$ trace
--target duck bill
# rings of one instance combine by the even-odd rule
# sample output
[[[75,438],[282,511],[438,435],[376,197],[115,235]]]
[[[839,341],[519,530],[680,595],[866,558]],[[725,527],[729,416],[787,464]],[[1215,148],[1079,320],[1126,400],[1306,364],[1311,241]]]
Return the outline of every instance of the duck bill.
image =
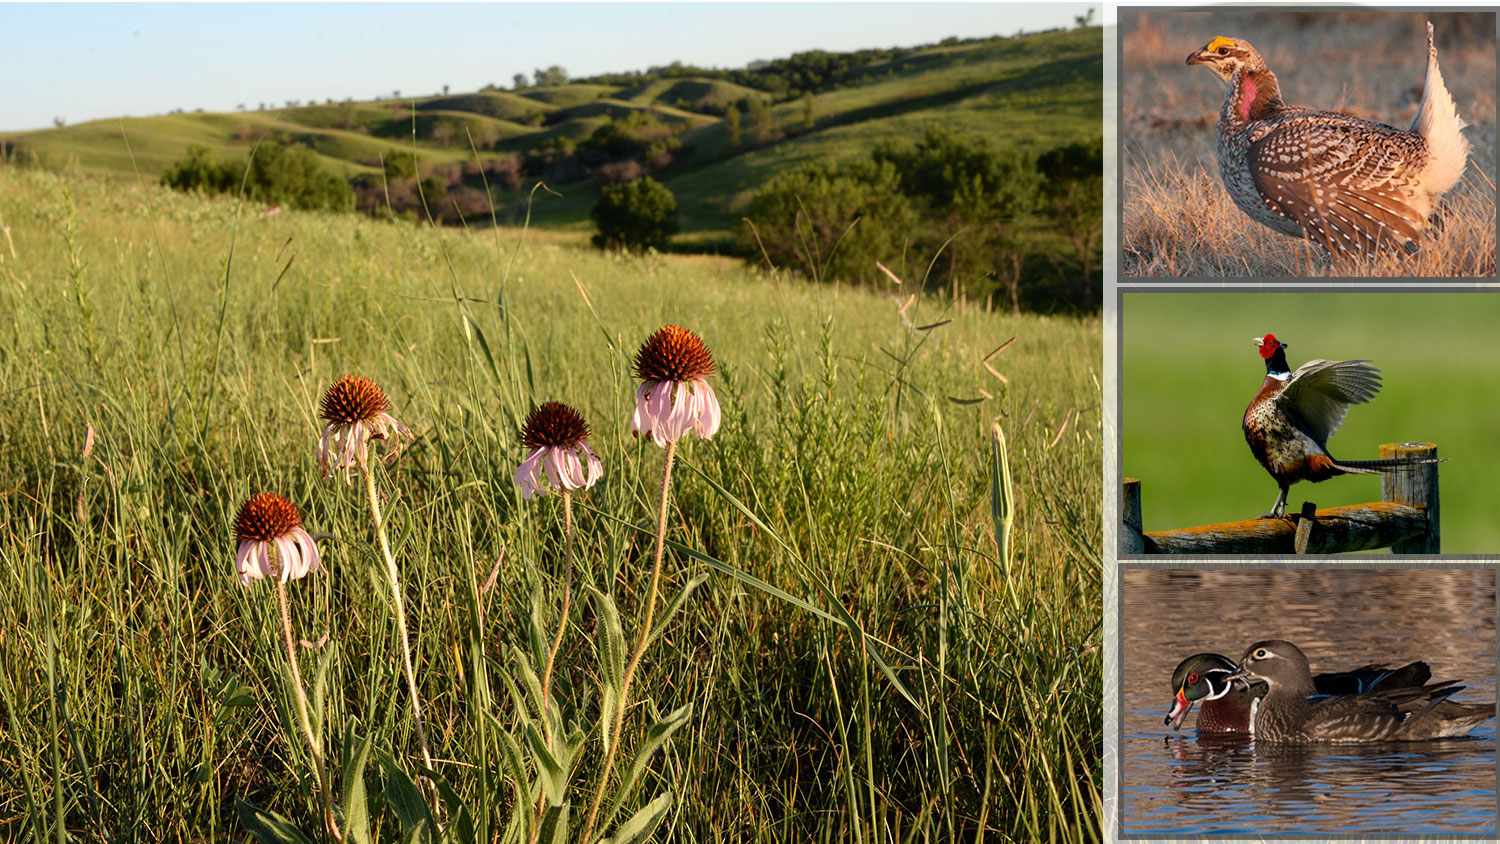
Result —
[[[1179,730],[1185,717],[1192,710],[1193,703],[1187,699],[1183,692],[1179,690],[1176,695],[1171,709],[1164,719],[1164,725],[1170,725],[1174,731]]]

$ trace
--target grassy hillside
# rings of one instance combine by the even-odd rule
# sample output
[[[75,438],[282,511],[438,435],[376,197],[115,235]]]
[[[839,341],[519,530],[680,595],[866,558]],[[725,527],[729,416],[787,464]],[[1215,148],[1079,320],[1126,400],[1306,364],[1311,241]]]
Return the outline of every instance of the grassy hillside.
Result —
[[[357,371],[378,381],[417,441],[376,476],[408,602],[416,669],[436,766],[484,840],[526,841],[505,819],[528,811],[542,770],[518,661],[534,599],[547,630],[565,629],[552,694],[583,736],[578,778],[564,790],[576,832],[600,764],[600,605],[582,586],[613,596],[631,642],[643,620],[651,537],[663,451],[627,433],[634,391],[630,357],[647,333],[668,322],[690,326],[713,350],[724,425],[711,440],[685,439],[674,478],[664,594],[706,575],[642,663],[622,741],[634,748],[648,719],[690,704],[692,717],[650,762],[627,814],[659,792],[671,799],[660,841],[1099,840],[1100,751],[1100,331],[1097,320],[996,315],[926,295],[799,284],[712,256],[619,257],[504,228],[474,232],[238,204],[95,175],[0,167],[0,679],[0,829],[5,839],[243,840],[236,802],[244,799],[315,835],[319,809],[294,707],[274,587],[235,581],[232,518],[243,500],[262,489],[286,495],[321,539],[324,569],[288,587],[305,676],[321,688],[313,713],[346,829],[362,805],[379,840],[397,840],[410,803],[391,771],[415,773],[422,760],[400,673],[377,541],[356,488],[319,476],[317,398],[337,374]],[[511,478],[524,453],[516,431],[529,408],[549,399],[574,404],[591,425],[605,480],[577,498],[577,587],[563,615],[564,549],[556,497],[522,501]],[[1007,558],[996,550],[994,423],[1004,430],[1014,508]],[[363,781],[339,764],[365,736],[375,749]],[[525,750],[521,769],[500,764],[510,741]]]
[[[1102,30],[1089,28],[926,48],[850,71],[830,90],[772,105],[775,126],[762,138],[747,137],[733,144],[723,114],[730,103],[769,98],[767,93],[718,79],[672,78],[628,86],[575,83],[568,85],[367,102],[330,103],[229,114],[194,113],[104,121],[0,136],[0,143],[56,168],[70,163],[87,172],[157,176],[193,144],[205,146],[219,157],[247,154],[254,139],[263,135],[308,143],[343,175],[372,171],[374,162],[414,148],[425,165],[444,165],[478,158],[480,163],[540,149],[559,139],[582,140],[607,120],[643,110],[683,131],[671,163],[657,174],[678,196],[684,232],[721,232],[733,227],[748,198],[775,172],[798,163],[834,161],[865,154],[880,141],[913,139],[934,124],[1033,152],[1099,136]],[[553,185],[563,196],[535,207],[534,224],[583,226],[601,183],[585,173],[584,180]],[[520,190],[495,194],[503,217],[518,222],[534,178],[528,178]],[[470,137],[481,149],[470,152]]]

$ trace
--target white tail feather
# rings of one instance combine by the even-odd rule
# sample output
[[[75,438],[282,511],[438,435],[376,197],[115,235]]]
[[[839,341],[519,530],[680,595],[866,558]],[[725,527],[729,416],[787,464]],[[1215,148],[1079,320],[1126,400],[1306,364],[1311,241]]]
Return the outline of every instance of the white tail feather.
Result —
[[[1428,21],[1428,62],[1422,100],[1410,130],[1424,138],[1428,146],[1429,160],[1420,177],[1422,188],[1431,192],[1435,196],[1445,192],[1458,182],[1464,172],[1471,145],[1460,132],[1467,125],[1458,114],[1455,103],[1443,80],[1437,61],[1432,24]]]

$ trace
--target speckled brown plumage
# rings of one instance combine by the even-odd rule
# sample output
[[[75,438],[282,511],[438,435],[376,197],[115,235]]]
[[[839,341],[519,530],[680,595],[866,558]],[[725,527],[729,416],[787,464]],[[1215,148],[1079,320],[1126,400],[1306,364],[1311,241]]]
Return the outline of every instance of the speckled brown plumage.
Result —
[[[1448,699],[1463,688],[1450,681],[1400,688],[1384,688],[1358,694],[1314,698],[1317,692],[1305,653],[1285,640],[1267,640],[1251,645],[1240,659],[1240,671],[1231,677],[1242,683],[1265,683],[1267,690],[1255,710],[1253,732],[1256,740],[1277,743],[1364,743],[1382,741],[1416,741],[1461,737],[1485,721],[1495,717],[1495,703],[1463,704]]]
[[[1187,63],[1207,66],[1228,84],[1218,121],[1217,153],[1224,186],[1236,205],[1254,220],[1286,235],[1311,238],[1339,258],[1368,257],[1392,245],[1414,250],[1428,228],[1438,197],[1452,187],[1463,174],[1470,145],[1459,132],[1464,127],[1439,71],[1429,23],[1427,75],[1421,108],[1409,131],[1342,113],[1289,106],[1282,98],[1277,79],[1253,46],[1242,39],[1219,37],[1188,57]]]

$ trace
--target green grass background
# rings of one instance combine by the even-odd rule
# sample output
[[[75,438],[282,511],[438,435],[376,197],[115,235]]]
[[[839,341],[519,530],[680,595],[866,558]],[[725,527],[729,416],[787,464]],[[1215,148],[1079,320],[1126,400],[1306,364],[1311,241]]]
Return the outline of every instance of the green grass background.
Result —
[[[1500,296],[1484,292],[1412,292],[1272,293],[1267,292],[1125,293],[1122,308],[1122,474],[1140,479],[1145,529],[1163,530],[1252,518],[1269,510],[1276,497],[1277,485],[1251,455],[1240,428],[1242,414],[1264,379],[1264,366],[1251,339],[1271,332],[1288,345],[1287,357],[1293,369],[1310,359],[1370,359],[1381,371],[1383,386],[1372,403],[1352,407],[1328,448],[1342,459],[1374,459],[1383,442],[1432,441],[1449,461],[1440,465],[1442,548],[1445,553],[1500,553],[1500,523],[1494,518],[1495,468],[1500,465],[1500,356],[1495,353],[1496,325],[1500,323]],[[1374,476],[1341,476],[1318,484],[1302,483],[1292,486],[1287,509],[1294,512],[1307,499],[1323,507],[1380,500],[1380,480]]]
[[[648,716],[693,703],[694,717],[652,765],[642,795],[674,794],[664,841],[1097,840],[1100,834],[1100,329],[1096,319],[996,314],[911,294],[808,285],[707,255],[622,258],[503,228],[471,233],[292,210],[267,218],[258,208],[111,178],[0,167],[0,496],[0,839],[239,840],[234,801],[245,798],[312,830],[317,809],[297,780],[308,772],[286,708],[273,591],[237,585],[231,519],[248,494],[271,489],[291,499],[323,542],[326,571],[292,587],[297,635],[329,634],[326,731],[337,759],[345,729],[369,736],[410,771],[416,754],[372,532],[356,491],[319,476],[317,398],[338,373],[357,370],[381,384],[418,441],[379,479],[409,606],[419,682],[439,769],[485,818],[504,822],[512,792],[502,771],[484,785],[475,766],[501,757],[492,723],[515,730],[516,713],[498,678],[511,671],[533,593],[541,593],[550,630],[561,593],[556,500],[522,503],[510,477],[523,454],[516,431],[527,409],[548,399],[573,403],[591,424],[606,478],[579,501],[581,578],[613,593],[633,639],[650,561],[650,540],[620,523],[651,521],[662,453],[626,433],[634,390],[629,357],[652,329],[673,321],[697,330],[716,355],[724,424],[713,441],[686,441],[674,483],[672,539],[821,607],[818,577],[864,629],[902,650],[885,653],[917,704],[906,702],[845,630],[725,573],[711,574],[642,665],[628,742]],[[568,712],[596,736],[595,618],[576,600],[556,686]],[[995,559],[990,424],[1004,415],[1017,506],[1009,567]],[[669,552],[662,589],[670,596],[705,566]],[[796,552],[791,554],[711,489],[699,472],[743,501]],[[499,560],[477,620],[467,596]],[[392,810],[372,804],[383,841],[397,838]],[[1010,380],[1002,385],[980,362],[1011,336],[1016,342],[990,362]],[[591,738],[580,765],[593,772],[600,745]],[[590,794],[572,793],[577,821]]]

